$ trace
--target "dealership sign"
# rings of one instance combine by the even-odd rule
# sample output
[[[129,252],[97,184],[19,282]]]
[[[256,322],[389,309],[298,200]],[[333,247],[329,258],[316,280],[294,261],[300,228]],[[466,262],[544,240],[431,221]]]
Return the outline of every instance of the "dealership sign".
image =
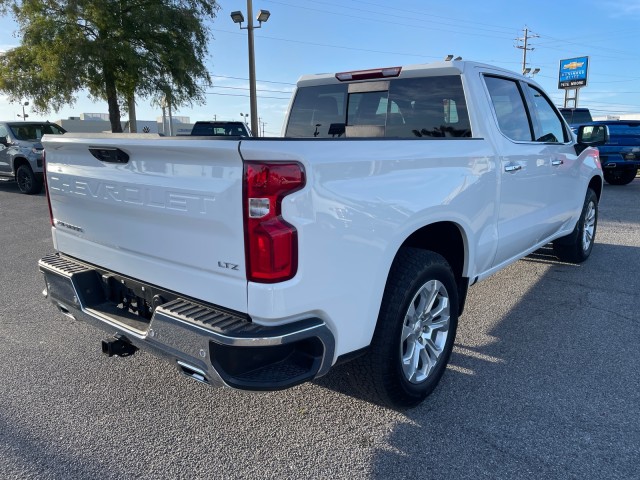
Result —
[[[586,57],[581,57],[562,60],[560,62],[559,80],[558,89],[571,89],[586,86],[587,82],[588,68],[588,61],[589,57],[585,56]]]

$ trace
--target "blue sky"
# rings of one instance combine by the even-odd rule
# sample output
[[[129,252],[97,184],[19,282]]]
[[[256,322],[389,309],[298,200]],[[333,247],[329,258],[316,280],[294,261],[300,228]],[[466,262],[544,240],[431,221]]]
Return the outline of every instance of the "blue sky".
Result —
[[[640,36],[640,0],[523,0],[501,1],[496,0],[447,2],[426,0],[314,0],[253,0],[254,14],[260,9],[270,10],[271,18],[255,33],[256,67],[258,83],[258,108],[267,135],[279,135],[290,96],[298,77],[304,74],[341,71],[432,62],[451,54],[517,71],[522,67],[522,50],[514,48],[525,27],[538,36],[530,40],[531,51],[526,54],[528,67],[542,69],[536,78],[558,106],[562,104],[565,93],[557,88],[560,59],[590,56],[589,85],[581,90],[579,106],[591,108],[598,115],[640,112],[640,65],[638,51]],[[205,60],[215,84],[207,90],[207,105],[180,108],[176,114],[189,116],[192,121],[211,118],[241,120],[240,113],[249,113],[247,46],[247,33],[231,21],[229,14],[234,10],[246,11],[246,0],[221,0],[218,18],[213,22],[209,57]],[[33,119],[58,119],[90,112],[107,113],[107,103],[93,103],[80,94],[75,105],[45,116],[32,115]],[[18,45],[17,28],[9,16],[0,19],[0,51]],[[162,114],[145,99],[138,99],[138,119],[152,120]],[[0,96],[1,117],[13,120],[22,107]]]

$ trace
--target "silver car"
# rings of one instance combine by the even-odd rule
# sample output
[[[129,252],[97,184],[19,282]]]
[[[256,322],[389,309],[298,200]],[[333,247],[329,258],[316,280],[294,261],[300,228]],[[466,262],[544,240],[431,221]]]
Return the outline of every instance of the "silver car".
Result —
[[[27,194],[37,194],[42,190],[43,182],[43,147],[40,141],[44,134],[62,134],[66,131],[56,124],[45,122],[0,122],[0,177],[15,179],[21,192]]]

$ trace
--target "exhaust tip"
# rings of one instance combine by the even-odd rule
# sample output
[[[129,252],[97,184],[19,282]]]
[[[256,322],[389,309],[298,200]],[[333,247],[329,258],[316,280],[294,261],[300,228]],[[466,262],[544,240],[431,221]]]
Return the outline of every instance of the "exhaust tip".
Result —
[[[181,361],[177,361],[178,367],[182,374],[196,381],[209,385],[210,383],[204,372],[198,368]]]
[[[76,320],[75,316],[71,313],[67,307],[59,303],[57,305],[58,310],[63,314],[63,315],[72,320]]]

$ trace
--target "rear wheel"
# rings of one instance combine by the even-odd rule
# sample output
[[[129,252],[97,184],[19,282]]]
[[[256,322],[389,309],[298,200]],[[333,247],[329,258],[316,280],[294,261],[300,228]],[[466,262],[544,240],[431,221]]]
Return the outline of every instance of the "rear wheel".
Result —
[[[581,263],[589,257],[593,248],[597,226],[598,214],[598,201],[597,196],[592,189],[588,189],[586,195],[581,215],[572,234],[554,241],[553,246],[554,252],[559,259],[565,261],[573,263]]]
[[[355,367],[359,372],[354,379],[360,383],[359,388],[369,391],[380,403],[394,407],[410,407],[419,404],[433,391],[445,371],[455,338],[458,316],[458,294],[454,275],[449,265],[443,257],[436,253],[412,248],[402,248],[394,262],[384,294],[377,325],[369,352],[364,356],[355,360]]]
[[[609,184],[614,185],[625,185],[630,183],[634,180],[636,176],[638,171],[637,169],[623,170],[617,170],[603,170],[604,178]]]
[[[43,185],[43,179],[35,175],[29,165],[23,163],[18,169],[16,173],[16,179],[20,192],[31,195],[40,193]]]

